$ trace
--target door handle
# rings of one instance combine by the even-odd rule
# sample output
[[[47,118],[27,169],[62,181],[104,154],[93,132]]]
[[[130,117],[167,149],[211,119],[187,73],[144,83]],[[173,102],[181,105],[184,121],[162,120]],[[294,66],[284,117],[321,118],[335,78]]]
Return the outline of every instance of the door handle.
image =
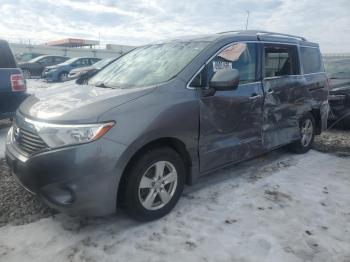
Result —
[[[252,93],[252,96],[248,98],[252,100],[261,98],[262,96],[263,95],[258,95],[254,93],[253,95]]]

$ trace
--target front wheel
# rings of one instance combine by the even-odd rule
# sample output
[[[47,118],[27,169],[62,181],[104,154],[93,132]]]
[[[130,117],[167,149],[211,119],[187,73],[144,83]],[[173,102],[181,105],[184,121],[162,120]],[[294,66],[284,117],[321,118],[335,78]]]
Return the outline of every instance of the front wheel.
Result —
[[[305,115],[300,119],[300,140],[297,141],[290,145],[291,150],[299,154],[302,154],[308,152],[312,147],[314,141],[315,133],[315,121],[313,116],[309,113]]]
[[[59,74],[58,78],[60,82],[64,82],[68,80],[68,73],[67,72],[63,72]]]
[[[127,174],[126,182],[124,187],[123,200],[126,212],[135,219],[141,221],[151,221],[163,217],[171,211],[178,201],[183,191],[185,178],[185,169],[184,164],[180,156],[172,148],[156,148],[146,152],[137,159],[132,167]]]

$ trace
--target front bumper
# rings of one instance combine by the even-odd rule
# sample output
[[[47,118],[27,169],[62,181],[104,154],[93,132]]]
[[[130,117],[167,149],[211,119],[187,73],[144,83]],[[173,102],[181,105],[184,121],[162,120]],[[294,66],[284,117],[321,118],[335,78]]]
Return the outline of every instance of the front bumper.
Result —
[[[49,81],[56,81],[58,76],[58,74],[54,71],[56,70],[48,71],[44,70],[42,74],[42,78],[43,78]]]
[[[110,214],[116,211],[118,185],[121,176],[121,172],[117,165],[119,158],[127,148],[123,145],[103,138],[91,143],[81,145],[62,148],[39,153],[32,156],[27,156],[17,147],[16,142],[12,141],[10,134],[6,143],[6,158],[13,174],[20,184],[31,193],[38,194],[49,206],[72,215],[85,216],[100,216]]]

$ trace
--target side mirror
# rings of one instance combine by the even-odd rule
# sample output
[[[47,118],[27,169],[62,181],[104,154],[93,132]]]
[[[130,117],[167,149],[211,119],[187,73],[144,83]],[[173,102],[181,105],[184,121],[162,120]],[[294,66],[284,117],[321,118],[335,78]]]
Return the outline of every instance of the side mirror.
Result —
[[[234,90],[238,87],[240,75],[239,77],[239,71],[236,69],[223,69],[214,73],[209,83],[209,88],[213,88],[217,91],[227,91]]]

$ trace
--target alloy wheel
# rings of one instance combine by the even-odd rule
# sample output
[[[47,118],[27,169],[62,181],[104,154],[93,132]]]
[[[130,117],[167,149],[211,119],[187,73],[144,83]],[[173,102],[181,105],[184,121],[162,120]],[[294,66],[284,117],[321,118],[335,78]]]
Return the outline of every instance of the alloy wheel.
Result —
[[[312,121],[310,119],[306,119],[303,123],[301,129],[301,143],[303,147],[307,147],[310,143],[312,139],[314,130]]]
[[[178,179],[178,175],[176,170],[173,164],[167,161],[158,161],[151,165],[146,171],[143,175],[140,181],[139,190],[139,199],[143,207],[148,210],[157,210],[165,206],[173,197],[176,190]]]

